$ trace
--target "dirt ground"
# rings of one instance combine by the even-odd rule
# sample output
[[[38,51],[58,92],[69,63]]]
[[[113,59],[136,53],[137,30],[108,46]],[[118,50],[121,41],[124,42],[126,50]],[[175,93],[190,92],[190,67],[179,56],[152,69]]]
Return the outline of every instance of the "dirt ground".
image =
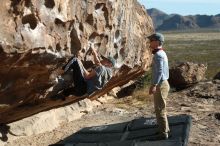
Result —
[[[93,111],[89,112],[80,119],[74,121],[70,123],[66,123],[54,130],[53,131],[29,137],[24,137],[11,142],[7,142],[7,146],[46,146],[50,144],[54,144],[84,127],[93,126],[123,122],[128,121],[140,117],[150,117],[154,116],[154,110],[153,106],[152,97],[148,96],[143,96],[128,96],[120,99],[116,99],[110,100],[106,103],[104,103],[100,106],[96,107]],[[176,92],[170,93],[167,102],[168,116],[182,114],[187,114],[192,116],[192,126],[191,128],[188,146],[220,146],[220,120],[218,116],[220,112],[220,101],[213,99],[205,99],[193,97],[187,97],[186,91]]]

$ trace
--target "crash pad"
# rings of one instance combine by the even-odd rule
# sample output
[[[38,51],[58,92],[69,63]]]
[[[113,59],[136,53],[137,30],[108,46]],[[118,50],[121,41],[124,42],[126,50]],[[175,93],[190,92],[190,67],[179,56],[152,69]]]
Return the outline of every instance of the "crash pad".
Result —
[[[103,125],[91,127],[86,127],[55,144],[51,145],[52,146],[109,146],[187,146],[189,135],[191,124],[191,116],[187,115],[178,115],[176,116],[172,116],[168,117],[169,126],[171,131],[169,139],[165,140],[159,140],[155,139],[158,130],[158,126],[155,118],[144,118],[144,117],[136,119],[126,122],[107,125]]]

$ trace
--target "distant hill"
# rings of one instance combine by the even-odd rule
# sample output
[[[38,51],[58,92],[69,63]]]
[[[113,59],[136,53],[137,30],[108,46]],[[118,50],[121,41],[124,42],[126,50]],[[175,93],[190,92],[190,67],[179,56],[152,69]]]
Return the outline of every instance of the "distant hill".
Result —
[[[156,30],[165,30],[163,31],[170,30],[181,30],[192,29],[215,28],[220,28],[220,14],[216,15],[192,15],[184,16],[177,14],[169,14],[171,15],[166,14],[166,13],[154,8],[146,10],[151,17],[154,23],[154,28],[155,26]]]
[[[157,9],[153,8],[152,9],[148,9],[147,11],[148,13],[151,17],[154,23],[154,27],[156,28],[164,23],[163,22],[163,21],[171,17],[167,14]]]

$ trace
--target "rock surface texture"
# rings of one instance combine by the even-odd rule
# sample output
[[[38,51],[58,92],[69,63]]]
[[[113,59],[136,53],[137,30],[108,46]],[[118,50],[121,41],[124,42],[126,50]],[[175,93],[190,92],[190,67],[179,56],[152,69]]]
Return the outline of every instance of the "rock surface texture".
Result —
[[[45,99],[43,95],[48,88],[51,87],[56,76],[60,74],[60,68],[70,56],[77,56],[86,64],[92,61],[92,57],[88,52],[89,45],[92,43],[99,54],[105,56],[113,56],[117,61],[117,69],[114,76],[111,80],[102,90],[98,91],[89,98],[96,98],[106,93],[116,86],[120,86],[137,77],[144,73],[149,67],[151,63],[151,54],[144,36],[151,34],[154,31],[151,19],[146,13],[144,8],[135,0],[47,0],[1,0],[2,6],[0,10],[0,56],[1,60],[0,65],[0,123],[9,123],[45,110],[71,103],[86,97],[69,97],[64,101],[53,101],[49,99]]]
[[[208,67],[203,64],[198,64],[190,62],[185,62],[183,63],[178,64],[170,69],[170,76],[169,81],[172,86],[178,89],[180,89],[188,87],[201,81],[205,79],[205,73]]]

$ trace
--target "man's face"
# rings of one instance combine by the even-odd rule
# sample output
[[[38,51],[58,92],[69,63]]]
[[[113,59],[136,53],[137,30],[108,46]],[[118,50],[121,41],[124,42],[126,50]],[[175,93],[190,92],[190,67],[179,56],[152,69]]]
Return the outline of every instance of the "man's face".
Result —
[[[150,48],[154,50],[155,49],[157,49],[159,45],[159,41],[155,40],[156,39],[151,39],[150,42]]]

